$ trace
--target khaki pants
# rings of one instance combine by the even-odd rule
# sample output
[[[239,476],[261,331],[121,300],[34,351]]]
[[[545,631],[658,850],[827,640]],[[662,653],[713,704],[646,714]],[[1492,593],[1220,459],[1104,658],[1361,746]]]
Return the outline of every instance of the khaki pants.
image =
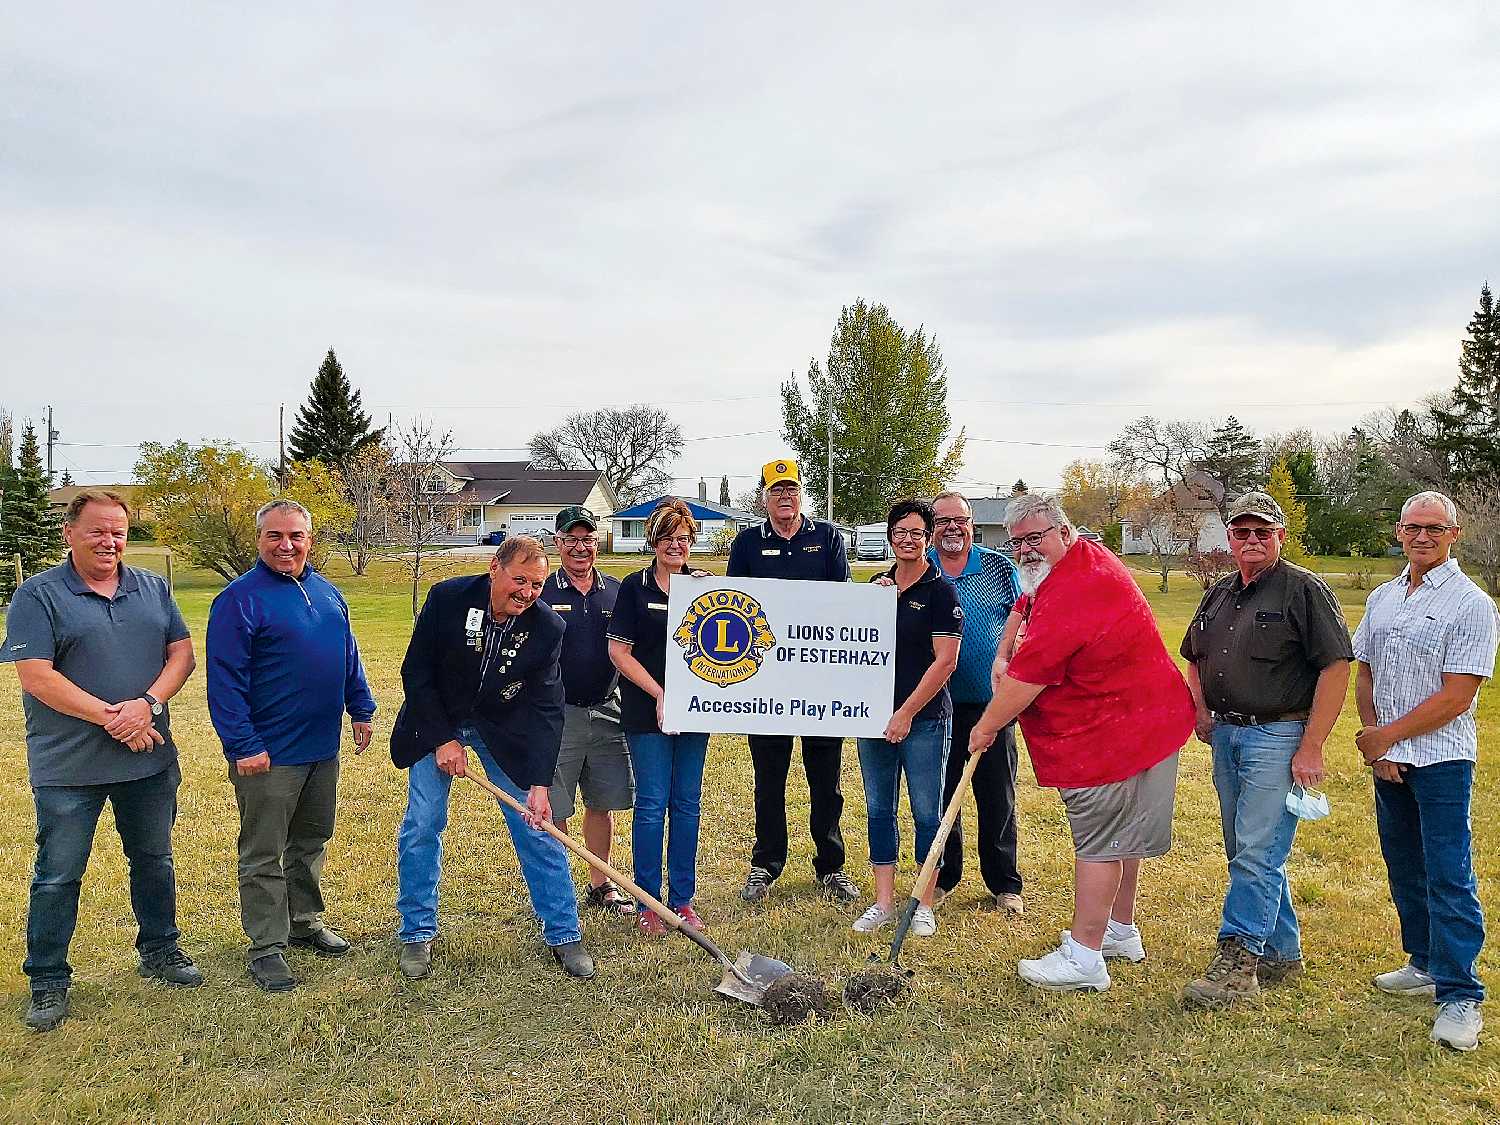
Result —
[[[238,844],[238,876],[242,924],[250,943],[248,960],[284,951],[291,934],[305,935],[321,928],[320,915],[324,907],[319,881],[328,841],[333,835],[339,760],[335,758],[304,765],[272,766],[268,772],[240,777],[234,762],[229,765],[229,777],[234,786],[240,817]]]

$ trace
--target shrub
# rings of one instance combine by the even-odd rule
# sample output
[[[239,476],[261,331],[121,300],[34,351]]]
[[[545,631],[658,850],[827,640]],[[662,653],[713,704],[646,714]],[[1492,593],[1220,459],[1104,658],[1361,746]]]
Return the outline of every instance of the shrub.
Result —
[[[1197,581],[1202,589],[1207,590],[1217,581],[1234,570],[1236,565],[1230,552],[1222,548],[1214,548],[1207,552],[1192,552],[1186,558],[1183,565],[1184,571]]]

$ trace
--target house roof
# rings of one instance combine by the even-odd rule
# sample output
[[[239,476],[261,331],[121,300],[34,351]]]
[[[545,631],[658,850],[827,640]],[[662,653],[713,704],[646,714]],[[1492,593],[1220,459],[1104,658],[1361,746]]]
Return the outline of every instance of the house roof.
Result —
[[[122,496],[131,506],[133,516],[138,513],[140,506],[137,497],[144,486],[137,484],[90,484],[62,486],[50,489],[48,494],[51,507],[65,509],[79,493],[88,490],[102,490],[114,492]]]
[[[488,462],[445,462],[441,463],[443,469],[463,482],[463,489],[442,498],[452,503],[499,504],[569,505],[585,503],[595,486],[604,483],[606,494],[610,493],[607,483],[602,481],[603,474],[596,470],[565,470],[536,468],[524,461]]]
[[[752,513],[731,507],[708,502],[692,497],[677,497],[661,496],[613,513],[607,519],[645,519],[662,501],[670,498],[681,499],[686,503],[696,520],[731,520],[748,523],[759,522],[760,518]]]

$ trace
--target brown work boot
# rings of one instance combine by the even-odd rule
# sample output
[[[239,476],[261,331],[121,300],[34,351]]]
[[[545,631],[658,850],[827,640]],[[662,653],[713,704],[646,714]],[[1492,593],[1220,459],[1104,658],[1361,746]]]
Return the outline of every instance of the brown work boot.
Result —
[[[1183,1006],[1211,1008],[1226,1008],[1239,1001],[1258,996],[1260,992],[1256,972],[1260,959],[1237,941],[1231,938],[1220,940],[1215,958],[1210,963],[1203,976],[1187,985],[1182,994]]]
[[[1257,980],[1262,987],[1279,985],[1304,973],[1304,962],[1300,959],[1293,960],[1261,957],[1256,972]]]

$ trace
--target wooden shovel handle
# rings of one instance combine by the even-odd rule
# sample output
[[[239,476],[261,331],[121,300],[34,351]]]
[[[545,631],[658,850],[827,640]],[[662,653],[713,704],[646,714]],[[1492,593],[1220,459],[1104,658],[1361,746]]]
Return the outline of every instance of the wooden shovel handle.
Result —
[[[542,829],[584,860],[593,868],[615,882],[655,913],[669,926],[676,929],[684,925],[684,920],[659,900],[646,892],[635,883],[567,834],[561,831],[549,820],[541,825]],[[480,774],[469,772],[464,776],[522,816],[530,816],[530,811],[525,805]]]
[[[920,900],[929,888],[933,880],[949,834],[961,811],[964,792],[968,789],[980,759],[979,754],[969,754],[953,797],[945,811],[929,851],[911,892],[911,898]]]

